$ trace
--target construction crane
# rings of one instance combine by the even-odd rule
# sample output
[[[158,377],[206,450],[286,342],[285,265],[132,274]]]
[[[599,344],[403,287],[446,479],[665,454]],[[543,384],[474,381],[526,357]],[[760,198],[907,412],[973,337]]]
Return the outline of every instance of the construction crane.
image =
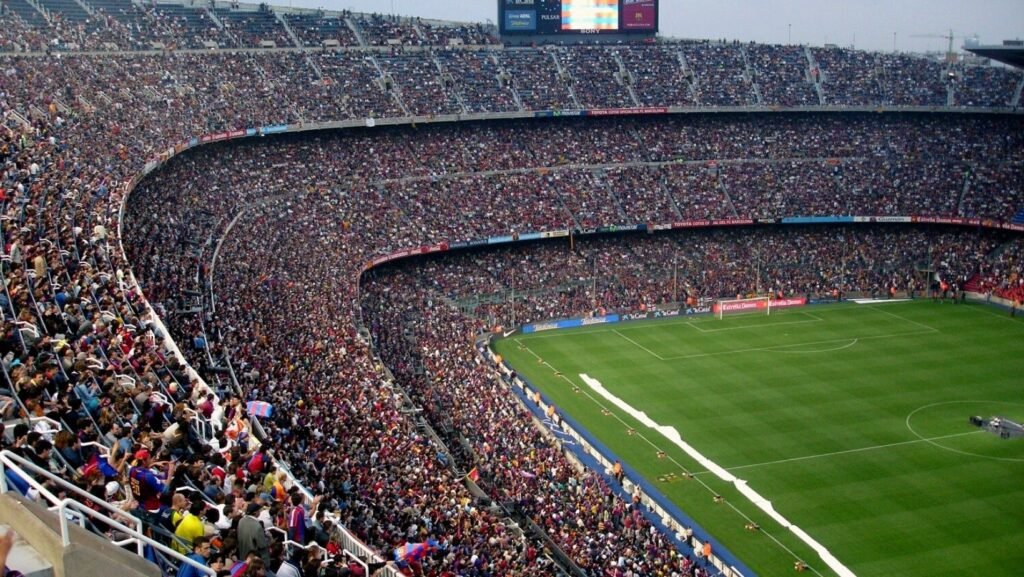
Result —
[[[912,38],[929,38],[946,39],[948,42],[948,46],[946,54],[946,61],[951,64],[958,61],[958,56],[953,47],[954,39],[977,39],[977,34],[970,36],[955,35],[951,28],[947,34],[919,34],[911,35]]]

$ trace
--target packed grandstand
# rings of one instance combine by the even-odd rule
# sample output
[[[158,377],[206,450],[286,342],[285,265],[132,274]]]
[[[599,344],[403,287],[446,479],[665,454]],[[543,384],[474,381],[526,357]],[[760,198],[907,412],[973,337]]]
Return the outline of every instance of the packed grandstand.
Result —
[[[251,564],[245,575],[294,568],[306,575],[360,573],[384,558],[399,562],[383,569],[418,575],[712,575],[729,569],[694,550],[686,527],[659,522],[606,471],[582,468],[478,357],[473,338],[496,327],[610,311],[633,312],[736,295],[815,296],[921,294],[935,278],[1010,305],[1024,300],[1024,122],[1017,113],[1024,76],[1020,71],[845,49],[701,41],[504,48],[489,28],[373,15],[246,6],[217,8],[111,0],[80,2],[10,0],[0,16],[0,144],[3,253],[3,448],[29,464],[6,481],[36,499],[73,492],[66,483],[145,520],[147,535],[186,554],[204,533],[215,539],[219,558]],[[165,573],[174,574],[175,556],[149,552]],[[176,529],[206,523],[197,535]],[[262,523],[253,539],[250,517]]]

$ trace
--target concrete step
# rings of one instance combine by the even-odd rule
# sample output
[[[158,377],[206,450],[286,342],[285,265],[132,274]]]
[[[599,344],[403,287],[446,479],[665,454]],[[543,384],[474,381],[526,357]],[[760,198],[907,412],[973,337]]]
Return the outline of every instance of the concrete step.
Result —
[[[53,566],[52,571],[45,573],[45,577],[160,577],[161,573],[158,567],[142,557],[113,545],[110,541],[72,523],[67,526],[71,544],[65,547],[62,542],[59,517],[41,505],[14,493],[0,494],[0,522],[15,528],[16,533],[30,543],[36,554]],[[21,567],[11,567],[26,571]]]
[[[54,567],[40,553],[19,535],[16,534],[14,544],[7,560],[7,567],[12,570],[20,571],[25,577],[54,577]],[[0,524],[0,535],[12,530],[10,526]]]

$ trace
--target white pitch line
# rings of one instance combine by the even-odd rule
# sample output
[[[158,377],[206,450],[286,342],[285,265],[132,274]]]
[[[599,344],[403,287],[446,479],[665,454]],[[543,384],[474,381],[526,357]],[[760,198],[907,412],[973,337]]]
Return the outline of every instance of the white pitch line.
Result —
[[[686,324],[688,324],[697,330],[703,333],[714,333],[726,331],[754,328],[770,328],[780,326],[789,325],[808,324],[818,322],[823,322],[823,318],[812,317],[812,320],[804,320],[766,323],[751,325],[746,325],[734,326],[712,329],[704,329],[691,322]]]
[[[992,310],[994,303],[989,303],[981,301],[968,301],[968,304],[981,304],[986,306],[978,307],[965,307],[969,310],[976,311],[1000,318],[1005,321],[1008,321],[1017,323],[1021,322],[1015,317],[1011,316],[1007,313],[998,313]]]
[[[855,346],[859,340],[855,338],[850,340],[847,344],[826,349],[814,350],[807,351],[803,350],[788,351],[784,350],[775,351],[776,353],[783,354],[816,354],[839,351]]]
[[[925,334],[930,334],[938,331],[933,329],[928,331],[920,331],[905,333],[898,333],[861,337],[847,338],[798,343],[786,345],[777,345],[769,347],[761,347],[744,349],[720,351],[662,358],[665,361],[670,361],[691,359],[751,352],[765,352],[770,351],[787,352],[789,351],[780,351],[780,349],[836,343],[847,343],[853,340],[859,341],[892,338]]]
[[[518,339],[527,340],[545,339],[569,336],[576,334],[592,334],[610,332],[614,330],[630,331],[637,330],[643,330],[652,326],[663,327],[667,326],[690,325],[704,332],[713,332],[720,329],[703,330],[694,325],[716,322],[714,318],[706,315],[689,315],[687,316],[665,317],[657,319],[648,319],[642,322],[632,322],[621,324],[619,329],[603,328],[595,328],[603,325],[591,325],[587,327],[578,327],[588,329],[584,332],[558,330],[544,331],[540,333],[521,333]],[[776,314],[790,316],[788,315],[801,314],[822,321],[826,320],[805,311],[793,309],[783,309]],[[816,310],[818,314],[847,312],[852,309],[834,306],[823,310]],[[785,323],[773,323],[765,326],[776,326]],[[810,322],[808,321],[793,321],[797,322]]]
[[[629,430],[634,430],[634,436],[645,442],[656,450],[661,451],[660,447],[639,430],[635,430],[616,412],[611,410],[607,406],[585,389],[581,387],[577,387],[579,391],[595,404]],[[559,372],[551,364],[544,360],[535,352],[517,338],[515,342],[534,356],[544,365],[557,373],[559,377],[573,386],[577,386],[570,378]],[[781,541],[769,531],[763,529],[761,533],[766,536],[784,551],[795,559],[805,561],[800,556]],[[755,522],[752,518],[730,501],[726,501],[726,505],[747,522]],[[669,461],[684,473],[689,474],[689,470],[673,456],[666,455]],[[703,480],[692,476],[694,481],[699,484],[712,495],[718,494]],[[821,572],[811,564],[807,568],[815,575],[822,576]]]
[[[802,541],[818,553],[821,560],[831,569],[841,577],[856,577],[856,575],[844,565],[822,545],[804,531],[790,522],[772,507],[771,502],[749,487],[746,481],[738,478],[703,455],[695,448],[684,441],[675,427],[662,425],[653,420],[644,412],[638,410],[619,397],[607,390],[600,381],[582,373],[578,376],[590,389],[620,410],[631,416],[641,424],[663,436],[668,442],[680,449],[691,458],[713,471],[720,480],[733,486],[752,504],[781,526],[788,529]],[[766,534],[796,558],[795,553],[786,547],[766,531]],[[695,479],[710,489],[701,479]],[[733,506],[733,510],[739,513],[739,509]]]
[[[731,471],[760,467],[793,462],[827,457],[855,453],[912,444],[928,442],[951,438],[977,434],[985,431],[982,430],[976,430],[963,433],[959,433],[929,438],[921,438],[905,441],[838,451],[771,461],[731,467],[726,467],[726,470]],[[702,471],[692,474],[697,475],[710,473],[710,471]]]
[[[872,310],[877,311],[903,321],[909,323],[913,324],[933,332],[941,332],[935,328],[916,321],[911,320],[901,316],[882,309],[873,306],[868,307]]]
[[[646,352],[650,354],[659,360],[664,361],[666,359],[639,343],[623,334],[617,330],[612,330],[612,332],[634,345],[638,347]]]

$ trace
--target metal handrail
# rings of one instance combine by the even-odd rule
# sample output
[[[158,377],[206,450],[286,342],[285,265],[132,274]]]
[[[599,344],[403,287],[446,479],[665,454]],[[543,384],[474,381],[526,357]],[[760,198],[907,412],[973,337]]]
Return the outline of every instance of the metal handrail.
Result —
[[[32,416],[27,419],[31,426],[31,429],[38,432],[48,439],[54,434],[64,429],[63,424],[51,418],[44,416]],[[49,427],[45,430],[41,430],[37,428],[37,423],[45,423]]]
[[[321,564],[326,563],[338,557],[327,554],[325,548],[314,542],[307,544],[302,544],[289,539],[287,531],[279,527],[273,526],[266,530],[282,534],[285,538],[282,542],[282,546],[289,546],[299,548],[308,551],[316,549],[325,551],[324,559]],[[365,575],[370,575],[369,570],[369,565],[362,559],[347,549],[342,549],[342,554],[349,557],[362,567]]]
[[[137,543],[139,556],[144,556],[144,546],[147,545],[173,558],[180,563],[186,563],[206,575],[216,577],[216,571],[210,567],[202,564],[146,536],[140,531],[135,530],[119,522],[93,510],[71,499],[65,499],[59,502],[58,510],[63,547],[70,546],[70,533],[67,526],[68,509],[99,520],[118,530],[128,534],[132,538],[116,542],[112,541],[112,544],[117,545],[133,542]],[[84,528],[84,518],[81,524]]]
[[[1,451],[0,456],[0,493],[7,493],[9,489],[5,473],[7,468],[18,474],[25,482],[38,491],[51,504],[52,508],[56,508],[62,500],[54,495],[26,471],[39,475],[55,483],[63,489],[91,502],[112,513],[132,520],[138,526],[140,533],[144,525],[140,519],[102,500],[69,482],[38,466],[32,462],[10,451]]]
[[[6,476],[7,468],[17,474],[51,504],[48,510],[57,511],[60,524],[62,543],[65,548],[70,545],[70,533],[68,529],[69,517],[75,517],[79,525],[84,528],[86,517],[103,523],[128,535],[129,538],[110,542],[116,546],[135,544],[138,555],[144,556],[144,547],[148,545],[177,560],[191,565],[206,575],[216,576],[216,572],[211,568],[201,564],[147,537],[143,532],[144,527],[141,519],[104,501],[43,469],[16,454],[9,451],[2,451],[0,455],[0,494],[10,491]],[[108,515],[92,509],[73,499],[67,498],[61,500],[25,470],[41,475],[62,487],[88,500],[95,505],[112,513]],[[117,518],[132,522],[134,529],[117,520]]]

